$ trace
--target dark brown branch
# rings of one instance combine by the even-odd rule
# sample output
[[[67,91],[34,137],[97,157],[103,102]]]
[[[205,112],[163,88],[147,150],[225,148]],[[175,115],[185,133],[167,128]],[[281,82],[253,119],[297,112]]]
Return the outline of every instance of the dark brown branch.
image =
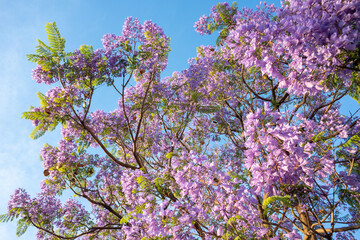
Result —
[[[271,99],[264,98],[257,94],[247,83],[244,76],[244,68],[242,68],[241,75],[241,79],[242,83],[246,86],[246,88],[258,98],[264,101],[272,102],[271,101]]]
[[[282,98],[281,98],[279,102],[276,103],[275,111],[276,110],[278,110],[280,108],[281,104],[285,102],[289,95],[287,92],[286,92]]]
[[[308,117],[308,119],[312,119],[320,109],[321,109],[328,106],[331,107],[331,105],[342,98],[347,94],[350,89],[349,87],[344,93],[339,96],[340,97],[335,98],[335,95],[333,99],[333,100],[328,103],[322,105],[314,109]]]
[[[135,170],[136,169],[138,169],[139,168],[132,165],[125,163],[122,162],[115,158],[107,149],[100,140],[92,131],[89,127],[86,126],[84,122],[81,123],[81,124],[86,131],[90,134],[95,141],[101,148],[110,159],[115,163],[121,166]]]
[[[350,226],[338,228],[334,228],[333,230],[331,229],[325,229],[325,231],[322,229],[316,229],[315,231],[318,233],[325,233],[326,230],[327,233],[342,232],[352,230],[360,229],[360,225],[353,225],[355,226]]]
[[[29,217],[28,219],[32,225],[38,229],[39,229],[60,239],[70,239],[70,240],[78,238],[85,235],[92,234],[93,234],[102,230],[121,230],[122,228],[122,226],[118,227],[111,227],[108,225],[103,226],[105,227],[92,227],[88,230],[82,233],[76,235],[72,237],[65,237],[55,233],[54,231],[51,231],[45,228],[40,226],[33,222],[31,218]]]

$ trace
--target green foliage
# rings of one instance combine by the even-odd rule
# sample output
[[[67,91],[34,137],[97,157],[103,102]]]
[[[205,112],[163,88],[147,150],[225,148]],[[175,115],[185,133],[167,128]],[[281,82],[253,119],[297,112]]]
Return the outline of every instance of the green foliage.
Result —
[[[356,134],[351,137],[343,144],[341,145],[344,147],[349,147],[353,145],[359,145],[360,143],[360,136],[358,134],[360,133]]]
[[[120,224],[125,224],[129,222],[130,218],[130,216],[129,215],[125,215],[125,217],[124,215],[120,221]]]
[[[55,22],[51,23],[47,23],[45,26],[46,31],[48,40],[50,47],[50,51],[55,55],[59,55],[64,52],[63,51],[65,47],[65,39],[61,37],[60,33],[57,27]]]
[[[323,137],[325,133],[325,131],[323,131],[315,135],[312,139],[313,142],[318,142],[323,140]]]
[[[351,75],[352,84],[350,89],[349,94],[352,98],[360,104],[360,73],[353,71]]]
[[[155,178],[153,181],[153,182],[155,185],[156,189],[161,195],[162,196],[167,196],[169,194],[170,190],[169,191],[167,181],[170,179],[170,175],[169,174],[165,174],[161,177]]]
[[[347,189],[340,189],[339,192],[339,197],[343,198],[344,202],[345,202],[350,205],[349,211],[355,213],[357,213],[355,219],[359,225],[360,223],[360,199],[360,195],[358,192],[349,190]]]
[[[77,141],[78,145],[78,149],[77,150],[78,154],[81,154],[86,152],[86,148],[87,150],[90,145],[90,142],[86,141]]]
[[[221,239],[228,240],[232,239],[236,240],[249,239],[246,235],[244,235],[242,229],[235,229],[235,226],[236,220],[240,219],[244,220],[243,218],[238,215],[234,217],[232,217],[227,221],[226,226],[228,229],[232,229],[236,232],[230,231],[225,232],[221,238]]]
[[[52,49],[45,44],[45,43],[38,39],[37,42],[38,40],[38,46],[36,46],[36,53],[40,55],[41,56],[43,56],[48,57],[52,55],[51,50]]]
[[[93,53],[93,47],[90,45],[81,45],[79,49],[81,54],[83,54],[86,58],[90,58],[90,57]]]
[[[127,214],[128,215],[123,216],[121,220],[120,219],[120,224],[124,224],[128,223],[131,218],[133,218],[132,214],[134,214],[132,213],[138,214],[142,213],[145,208],[146,204],[145,203],[140,205],[139,205],[135,207],[135,209]]]
[[[55,22],[51,23],[47,23],[45,27],[49,44],[49,46],[42,41],[37,39],[38,43],[36,47],[36,54],[28,54],[27,56],[29,61],[31,61],[41,65],[47,69],[49,69],[55,64],[60,62],[61,58],[65,55],[64,51],[65,45],[65,39],[61,37],[60,33],[57,27]]]
[[[0,215],[0,222],[10,222],[19,217],[19,215],[15,213],[15,214],[13,213],[9,214],[11,213],[8,213]]]
[[[136,180],[139,185],[141,189],[148,190],[151,186],[151,184],[144,176],[140,176],[136,178]]]
[[[32,111],[33,107],[30,108],[30,111],[22,113],[22,118],[24,118],[33,121],[37,121],[40,123],[33,130],[30,135],[31,138],[36,139],[44,135],[46,131],[52,131],[56,128],[59,123],[64,121],[64,119],[60,119],[53,117],[52,120],[48,120],[51,108],[49,110],[46,98],[42,93],[38,92],[37,95],[40,100],[41,108],[45,110],[43,111]]]
[[[269,207],[270,204],[276,201],[280,201],[281,202],[285,205],[287,206],[291,206],[290,196],[288,195],[284,196],[274,196],[268,197],[263,200],[263,202],[262,206],[264,210],[264,215],[266,215],[268,211]]]
[[[24,234],[30,225],[31,224],[29,220],[25,217],[26,218],[19,219],[18,223],[17,221],[17,226],[16,235],[19,237]]]
[[[47,131],[53,131],[56,127],[58,124],[58,122],[53,123],[55,124],[49,124],[41,123],[33,129],[33,130],[30,135],[31,138],[35,140],[43,136],[46,132]]]
[[[176,156],[178,155],[172,152],[170,152],[166,154],[166,158],[169,159],[170,159],[174,156]]]
[[[23,210],[20,208],[10,209],[9,213],[4,214],[0,215],[0,222],[10,222],[20,217],[20,212]],[[31,224],[27,217],[22,217],[24,218],[19,219],[17,223],[17,227],[16,234],[18,237],[24,234],[28,228]]]
[[[236,221],[240,219],[241,220],[245,221],[246,220],[239,215],[235,215],[237,216],[234,216],[230,218],[229,219],[226,223],[227,228],[228,227],[231,226],[236,223]]]
[[[152,237],[148,238],[150,237],[144,237],[140,239],[142,240],[162,240],[171,239],[166,237],[156,236],[158,237]]]
[[[45,95],[40,92],[37,92],[37,96],[40,100],[41,107],[46,107],[47,105],[47,101]]]
[[[221,110],[221,107],[219,106],[214,106],[208,105],[210,106],[199,106],[197,110],[198,112],[203,113],[215,113]]]
[[[220,23],[214,21],[209,24],[207,29],[211,32],[219,31],[219,36],[217,39],[216,44],[218,45],[222,45],[222,41],[228,36],[230,27],[236,23],[233,22],[233,18],[236,13],[238,8],[236,2],[233,2],[230,11],[222,4],[220,2],[216,7],[216,9],[219,14],[221,19]]]

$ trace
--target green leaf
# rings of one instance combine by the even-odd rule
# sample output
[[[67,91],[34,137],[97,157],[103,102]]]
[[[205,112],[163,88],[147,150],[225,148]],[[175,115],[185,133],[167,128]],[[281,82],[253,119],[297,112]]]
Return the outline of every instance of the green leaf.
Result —
[[[81,45],[79,49],[81,54],[85,55],[86,58],[89,58],[93,53],[93,47],[90,45]]]
[[[231,226],[232,224],[236,223],[236,220],[240,220],[238,219],[245,221],[246,221],[244,218],[239,215],[236,215],[236,216],[229,218],[229,219],[226,223],[227,226]]]
[[[45,134],[46,130],[45,125],[44,123],[41,123],[37,125],[33,130],[30,135],[31,138],[35,140],[39,138]]]
[[[351,78],[352,84],[350,88],[349,94],[351,98],[358,102],[359,105],[360,103],[360,75],[359,73],[354,71],[353,73],[352,71]]]
[[[359,145],[360,143],[360,136],[358,134],[360,133],[356,134],[348,139],[342,146],[345,147],[349,147],[354,144]]]
[[[325,133],[325,131],[323,131],[319,133],[312,138],[313,142],[317,142],[322,140],[322,138]]]
[[[210,106],[199,106],[197,110],[198,112],[203,113],[215,113],[221,110],[221,107],[219,106],[214,106],[208,105]]]
[[[17,226],[16,235],[19,237],[25,233],[28,228],[28,227],[30,224],[28,220],[27,222],[27,218],[23,218],[21,219],[17,222]]]
[[[145,190],[148,190],[150,186],[150,184],[148,180],[143,176],[140,176],[136,178],[136,180],[140,187],[141,188]]]
[[[174,156],[178,156],[174,153],[172,152],[168,152],[170,153],[167,153],[165,157],[168,159],[172,158]]]
[[[46,96],[40,92],[37,92],[37,96],[40,100],[41,107],[43,108],[47,106],[47,103]]]
[[[0,222],[10,222],[14,220],[16,217],[17,219],[19,215],[17,214],[13,214],[8,213],[0,215]]]
[[[152,35],[150,31],[145,31],[144,34],[145,38],[148,40],[152,38]]]
[[[29,61],[37,63],[41,61],[42,60],[42,56],[37,54],[28,54],[27,57]]]
[[[51,48],[41,41],[42,40],[37,39],[38,43],[38,46],[36,46],[36,53],[43,57],[50,56],[51,56]]]
[[[42,41],[38,39],[38,44],[36,47],[36,54],[31,54],[27,55],[29,61],[34,62],[43,66],[47,65],[46,68],[51,70],[53,63],[59,63],[62,56],[66,55],[64,52],[65,44],[65,40],[61,36],[59,31],[54,21],[53,23],[47,23],[45,27],[49,44],[47,45]]]
[[[120,224],[124,224],[128,223],[130,219],[129,215],[125,215],[125,217],[124,215],[120,221]]]
[[[57,27],[55,22],[51,23],[47,23],[45,26],[46,31],[49,44],[52,53],[58,54],[62,53],[65,47],[65,39],[61,37],[60,33]]]
[[[268,197],[263,200],[263,202],[262,206],[264,210],[264,213],[266,216],[268,208],[269,204],[273,203],[275,201],[279,201],[286,205],[287,206],[291,206],[290,196],[288,195],[284,196],[274,196]]]
[[[35,140],[39,138],[45,134],[47,130],[48,131],[53,131],[56,127],[58,125],[59,121],[56,122],[51,124],[43,123],[39,123],[39,125],[34,128],[32,132],[31,131],[30,137]]]

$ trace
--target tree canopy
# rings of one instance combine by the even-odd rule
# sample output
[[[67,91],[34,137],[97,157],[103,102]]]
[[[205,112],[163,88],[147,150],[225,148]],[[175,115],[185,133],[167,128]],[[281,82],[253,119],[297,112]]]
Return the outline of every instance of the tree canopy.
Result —
[[[122,35],[107,34],[102,38],[103,48],[99,49],[84,45],[72,52],[65,51],[65,43],[55,23],[47,23],[46,28],[48,43],[38,40],[35,54],[28,55],[29,60],[37,64],[32,74],[37,83],[54,86],[46,93],[37,93],[41,104],[24,113],[23,117],[32,121],[35,127],[31,137],[36,139],[60,125],[62,137],[57,146],[45,144],[41,152],[45,178],[41,185],[41,191],[33,198],[23,189],[17,189],[9,200],[7,213],[0,216],[0,222],[18,220],[17,235],[22,235],[29,226],[37,227],[37,239],[230,239],[234,240],[247,239],[353,239],[353,235],[360,226],[360,123],[358,113],[340,114],[341,100],[348,95],[360,103],[360,2],[355,0],[283,0],[281,8],[263,3],[256,9],[238,8],[236,4],[220,3],[212,8],[210,14],[202,16],[194,26],[200,34],[217,34],[218,38],[214,46],[200,46],[188,69],[177,72],[162,79],[161,74],[166,67],[171,41],[159,26],[148,20],[142,24],[135,18],[129,16],[124,23]],[[108,112],[93,107],[97,90],[104,87],[111,88],[118,98],[117,108]],[[60,198],[65,191],[75,196],[64,201]]]

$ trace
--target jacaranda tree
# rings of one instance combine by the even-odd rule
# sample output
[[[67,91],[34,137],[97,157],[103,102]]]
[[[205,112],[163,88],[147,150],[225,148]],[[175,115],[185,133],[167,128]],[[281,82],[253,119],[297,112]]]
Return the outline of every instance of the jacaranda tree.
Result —
[[[282,2],[281,8],[263,3],[255,10],[244,8],[240,11],[235,4],[220,3],[212,8],[210,15],[201,17],[194,27],[201,34],[219,34],[215,46],[200,46],[188,69],[173,73],[171,77],[160,78],[161,72],[166,68],[169,51],[169,40],[160,27],[148,20],[142,25],[136,18],[127,18],[121,37],[110,33],[104,36],[102,49],[95,50],[87,44],[72,52],[64,52],[65,42],[54,23],[47,23],[48,45],[40,40],[35,53],[27,57],[38,65],[33,72],[33,77],[37,82],[54,86],[46,94],[38,93],[41,106],[32,108],[22,116],[32,121],[36,127],[30,136],[37,138],[59,125],[61,129],[61,139],[57,146],[45,145],[41,152],[45,179],[41,184],[41,192],[32,198],[24,189],[17,189],[8,203],[8,213],[1,216],[0,221],[18,220],[18,236],[30,226],[38,228],[37,239],[237,239],[352,239],[360,225],[360,121],[357,112],[342,115],[339,110],[344,96],[350,96],[360,103],[360,2],[356,0],[291,0]],[[94,95],[100,87],[112,88],[118,97],[117,108],[110,112],[93,109]],[[75,196],[65,201],[60,196],[66,192]]]

